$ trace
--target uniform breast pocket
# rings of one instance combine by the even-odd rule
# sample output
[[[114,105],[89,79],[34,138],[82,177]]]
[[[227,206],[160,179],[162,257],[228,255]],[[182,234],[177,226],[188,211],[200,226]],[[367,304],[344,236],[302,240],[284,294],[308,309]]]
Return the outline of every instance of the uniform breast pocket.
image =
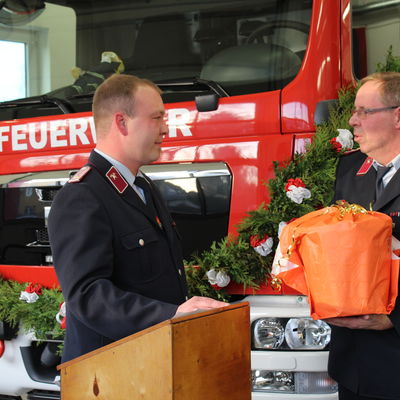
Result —
[[[157,255],[159,252],[159,239],[156,231],[152,228],[145,228],[147,229],[126,234],[120,237],[123,250],[122,262],[129,267],[129,276],[135,279],[135,281],[139,281],[143,282],[155,279],[161,272],[160,260],[157,260]]]
[[[122,236],[121,239],[123,246],[128,250],[138,249],[143,248],[148,245],[157,241],[158,239],[157,234],[154,229],[148,228],[137,232],[133,232]]]

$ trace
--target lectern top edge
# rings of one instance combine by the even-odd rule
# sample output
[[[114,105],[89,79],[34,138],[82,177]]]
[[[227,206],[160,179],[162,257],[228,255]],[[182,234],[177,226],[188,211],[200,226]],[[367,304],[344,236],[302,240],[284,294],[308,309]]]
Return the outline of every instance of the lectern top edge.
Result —
[[[186,313],[183,315],[169,319],[134,334],[128,336],[105,346],[90,352],[74,359],[61,364],[57,366],[57,370],[60,370],[69,366],[84,359],[89,358],[98,353],[119,345],[125,342],[149,333],[167,326],[172,325],[183,323],[183,322],[195,319],[202,318],[212,315],[226,312],[230,310],[249,307],[249,302],[241,302],[239,303],[231,304],[224,307],[208,310],[200,310],[190,313]]]
[[[180,323],[192,319],[201,318],[210,315],[228,311],[234,309],[242,308],[244,307],[248,307],[249,303],[247,302],[241,302],[234,304],[227,304],[227,306],[219,308],[207,310],[198,310],[193,312],[187,313],[177,317],[172,318],[166,321],[172,324]]]

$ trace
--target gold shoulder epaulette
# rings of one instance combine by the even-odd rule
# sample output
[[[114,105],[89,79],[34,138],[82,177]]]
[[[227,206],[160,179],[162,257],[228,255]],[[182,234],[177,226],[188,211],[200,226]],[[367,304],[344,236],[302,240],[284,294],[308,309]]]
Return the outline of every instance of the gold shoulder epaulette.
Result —
[[[343,155],[346,155],[351,154],[355,152],[360,151],[360,149],[358,148],[356,149],[352,149],[344,152]]]
[[[83,179],[92,168],[91,166],[87,165],[83,167],[78,171],[69,179],[68,183],[74,183],[81,182]]]

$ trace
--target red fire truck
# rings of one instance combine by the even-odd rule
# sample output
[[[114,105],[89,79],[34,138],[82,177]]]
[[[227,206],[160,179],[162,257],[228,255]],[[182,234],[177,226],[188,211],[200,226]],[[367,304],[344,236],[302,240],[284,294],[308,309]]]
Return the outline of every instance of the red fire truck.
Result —
[[[395,52],[399,52],[400,1],[348,0],[170,0],[84,0],[2,0],[0,4],[0,50],[3,64],[11,66],[1,72],[0,135],[0,273],[4,278],[24,282],[38,282],[50,286],[56,284],[46,226],[48,212],[56,192],[85,162],[97,139],[90,111],[93,91],[109,74],[123,72],[151,79],[161,87],[166,106],[169,129],[160,161],[143,169],[159,186],[184,238],[185,257],[189,260],[191,252],[207,249],[211,242],[235,231],[235,227],[246,214],[269,199],[264,183],[273,176],[273,161],[287,160],[296,152],[301,152],[315,131],[315,123],[326,119],[329,104],[337,98],[338,89],[375,70],[376,64],[383,61],[390,44]],[[253,399],[336,400],[336,386],[326,373],[330,328],[321,321],[310,321],[307,299],[292,292],[274,292],[264,286],[257,294],[246,293],[251,306]],[[35,335],[22,329],[16,330],[3,321],[0,327],[0,399],[59,399],[57,359],[52,340],[37,345]],[[302,327],[302,334],[294,336],[292,327]],[[243,288],[237,288],[235,294],[243,294]]]

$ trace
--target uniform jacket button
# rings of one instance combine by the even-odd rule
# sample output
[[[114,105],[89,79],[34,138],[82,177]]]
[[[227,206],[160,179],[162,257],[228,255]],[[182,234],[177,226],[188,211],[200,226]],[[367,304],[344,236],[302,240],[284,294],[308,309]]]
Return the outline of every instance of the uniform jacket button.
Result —
[[[139,244],[140,246],[144,246],[145,243],[143,239],[141,239],[143,238],[139,239]]]

